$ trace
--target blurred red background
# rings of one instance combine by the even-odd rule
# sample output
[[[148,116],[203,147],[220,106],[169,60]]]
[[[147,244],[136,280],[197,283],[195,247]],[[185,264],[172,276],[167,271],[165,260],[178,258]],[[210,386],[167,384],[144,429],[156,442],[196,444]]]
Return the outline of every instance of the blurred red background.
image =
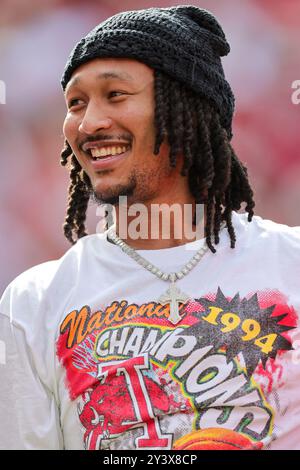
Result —
[[[125,10],[190,3],[210,10],[216,15],[223,27],[232,51],[223,61],[225,72],[236,96],[233,145],[239,157],[247,164],[252,184],[256,192],[256,214],[290,225],[300,225],[300,134],[299,129],[300,105],[292,103],[292,83],[300,78],[300,0],[227,0],[161,1],[113,0],[102,1],[22,0],[1,0],[0,13],[0,79],[6,84],[6,104],[0,104],[0,144],[1,166],[0,204],[1,216],[0,244],[1,248],[0,293],[15,276],[33,265],[61,256],[70,245],[64,240],[61,228],[64,218],[68,181],[67,171],[59,166],[60,151],[63,143],[62,127],[65,111],[65,105],[60,85],[61,73],[70,51],[78,40],[103,19],[117,12]],[[89,208],[89,230],[94,233],[97,221],[95,205]]]

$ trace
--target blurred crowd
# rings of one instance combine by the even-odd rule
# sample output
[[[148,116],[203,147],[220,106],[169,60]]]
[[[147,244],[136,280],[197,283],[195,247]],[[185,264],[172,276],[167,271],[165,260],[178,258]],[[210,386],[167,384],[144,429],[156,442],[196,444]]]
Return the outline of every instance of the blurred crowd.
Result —
[[[258,215],[289,225],[300,225],[300,134],[299,130],[300,106],[292,103],[292,83],[300,78],[300,0],[206,0],[172,1],[102,0],[95,1],[42,0],[1,0],[0,13],[0,78],[6,85],[6,104],[0,104],[0,150],[1,160],[0,209],[1,219],[0,242],[1,250],[0,293],[15,276],[33,265],[61,256],[69,246],[64,239],[61,229],[64,217],[69,176],[67,171],[59,166],[60,152],[63,144],[62,125],[66,109],[60,85],[60,77],[68,55],[75,43],[100,21],[119,11],[177,4],[193,4],[210,10],[217,16],[231,45],[231,52],[223,61],[225,72],[236,96],[233,145],[238,156],[247,164],[252,184],[256,192],[256,211]],[[96,207],[92,205],[89,209],[89,231],[94,232],[96,225]]]

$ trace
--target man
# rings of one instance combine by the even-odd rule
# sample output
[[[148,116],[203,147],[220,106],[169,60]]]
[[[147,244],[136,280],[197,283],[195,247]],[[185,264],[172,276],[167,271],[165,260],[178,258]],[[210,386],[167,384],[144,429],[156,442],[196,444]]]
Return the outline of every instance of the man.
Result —
[[[120,13],[100,24],[76,45],[67,63],[62,80],[68,110],[64,125],[65,144],[61,163],[70,167],[69,199],[64,232],[74,246],[59,260],[38,265],[19,276],[7,289],[1,301],[1,322],[7,350],[7,363],[3,370],[1,409],[2,447],[33,449],[223,449],[300,448],[299,366],[297,359],[298,317],[300,309],[299,278],[300,231],[253,216],[254,201],[246,170],[230,146],[234,100],[230,87],[225,79],[220,57],[229,53],[229,47],[221,27],[211,13],[191,5]],[[109,204],[115,208],[115,221],[104,233],[85,236],[85,214],[90,197],[102,204]],[[153,232],[153,208],[164,204],[165,209],[176,203],[180,210],[178,217],[170,217],[169,236],[165,238],[161,219]],[[197,206],[204,204],[204,237],[197,236]],[[132,207],[138,203],[142,213],[138,231]],[[245,201],[247,214],[237,213]],[[192,217],[185,219],[186,208],[191,208]],[[193,229],[191,238],[186,231],[188,227]],[[181,238],[176,236],[181,224]]]

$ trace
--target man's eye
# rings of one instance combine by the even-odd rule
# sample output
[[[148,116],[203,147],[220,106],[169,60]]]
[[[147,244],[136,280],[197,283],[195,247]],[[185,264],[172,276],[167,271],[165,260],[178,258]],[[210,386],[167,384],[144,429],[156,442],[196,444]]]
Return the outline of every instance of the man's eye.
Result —
[[[76,105],[80,104],[79,102],[81,101],[82,103],[82,100],[77,98],[73,98],[75,99],[71,99],[68,104],[69,108],[73,107],[74,106],[78,106]]]
[[[108,93],[108,97],[111,98],[113,98],[121,96],[125,94],[124,92],[118,91],[112,91]]]

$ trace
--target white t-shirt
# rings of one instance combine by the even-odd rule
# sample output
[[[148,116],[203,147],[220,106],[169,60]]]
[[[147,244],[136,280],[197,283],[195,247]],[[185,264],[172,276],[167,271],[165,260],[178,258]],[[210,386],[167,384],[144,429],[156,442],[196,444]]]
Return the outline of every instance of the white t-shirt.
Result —
[[[256,217],[249,223],[246,215],[233,213],[233,221],[237,239],[236,248],[231,250],[227,230],[222,230],[216,255],[208,251],[190,273],[176,283],[178,288],[190,297],[186,304],[180,304],[181,321],[174,326],[169,320],[169,305],[160,305],[157,301],[170,285],[139,265],[117,246],[107,241],[106,233],[87,236],[76,243],[61,259],[44,263],[30,269],[15,279],[5,291],[0,304],[0,343],[2,350],[0,392],[0,447],[6,449],[248,449],[300,449],[300,334],[298,317],[300,312],[300,228],[292,228]],[[159,250],[139,250],[140,254],[165,272],[177,272],[205,242],[198,240],[183,246]]]

